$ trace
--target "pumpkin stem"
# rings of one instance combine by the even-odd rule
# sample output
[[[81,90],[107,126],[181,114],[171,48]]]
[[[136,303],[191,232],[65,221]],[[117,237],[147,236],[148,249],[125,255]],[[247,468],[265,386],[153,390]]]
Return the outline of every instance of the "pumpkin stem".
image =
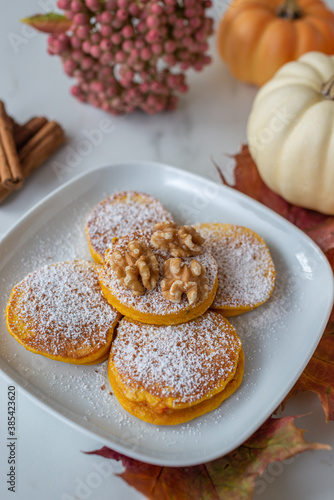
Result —
[[[329,99],[334,100],[334,74],[329,80],[329,81],[323,84],[322,87],[322,93],[325,98]]]
[[[303,11],[300,7],[297,1],[298,0],[285,0],[283,4],[279,5],[276,9],[276,15],[279,17],[291,20],[295,20],[301,18],[303,15]]]

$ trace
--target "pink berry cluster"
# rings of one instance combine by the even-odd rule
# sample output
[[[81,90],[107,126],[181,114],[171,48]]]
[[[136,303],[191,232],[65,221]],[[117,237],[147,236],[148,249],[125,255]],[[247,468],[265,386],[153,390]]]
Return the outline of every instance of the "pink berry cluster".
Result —
[[[58,7],[65,10],[65,17],[72,22],[70,30],[65,33],[49,35],[47,52],[61,56],[66,74],[77,79],[77,84],[71,88],[72,94],[80,100],[114,114],[130,113],[138,108],[149,114],[175,109],[177,102],[175,93],[187,91],[185,72],[189,67],[199,71],[210,62],[210,57],[205,54],[208,48],[207,40],[213,30],[213,19],[206,17],[205,10],[211,6],[211,0],[58,0]]]

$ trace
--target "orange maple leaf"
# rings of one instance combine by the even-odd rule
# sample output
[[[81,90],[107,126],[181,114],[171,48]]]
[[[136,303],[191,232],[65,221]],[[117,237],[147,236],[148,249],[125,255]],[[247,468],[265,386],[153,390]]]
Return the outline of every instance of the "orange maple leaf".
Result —
[[[217,167],[223,183],[251,197],[267,206],[287,219],[301,229],[318,244],[325,254],[334,271],[334,216],[325,215],[315,211],[296,206],[286,201],[267,187],[262,180],[258,172],[256,165],[252,159],[247,145],[243,145],[240,152],[235,155],[236,162],[234,171],[235,183],[232,185],[227,182],[221,170]],[[317,393],[326,415],[327,420],[334,420],[334,306],[323,336],[312,358],[295,385],[291,390],[285,400],[300,391],[312,391]]]
[[[270,463],[284,460],[304,451],[311,450],[330,449],[329,446],[316,443],[307,443],[303,437],[304,431],[294,426],[294,417],[289,416],[282,418],[270,418],[242,445],[232,452],[223,457],[208,463],[191,467],[165,467],[147,464],[127,457],[106,447],[87,453],[96,454],[111,459],[121,460],[126,470],[118,475],[131,486],[135,488],[151,500],[250,500],[253,494],[256,478],[263,473]]]

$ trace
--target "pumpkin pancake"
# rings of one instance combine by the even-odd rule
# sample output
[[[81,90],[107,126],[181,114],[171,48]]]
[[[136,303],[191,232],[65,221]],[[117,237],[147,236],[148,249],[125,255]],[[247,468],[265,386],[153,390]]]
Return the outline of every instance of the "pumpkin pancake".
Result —
[[[117,328],[117,333],[111,349],[108,366],[109,379],[115,395],[122,406],[133,415],[147,422],[162,425],[174,425],[189,421],[216,408],[237,389],[242,380],[244,368],[244,357],[240,340],[231,324],[220,314],[209,310],[204,315],[189,322],[172,326],[143,324],[126,318],[122,319]]]
[[[104,254],[108,247],[112,244],[114,239],[125,235],[137,229],[152,228],[156,223],[173,219],[172,215],[168,212],[158,200],[151,195],[134,191],[126,191],[113,194],[102,201],[94,208],[89,216],[86,226],[86,233],[91,254],[95,262],[102,264],[104,260]]]
[[[166,263],[171,257],[169,253],[156,248],[150,242],[154,229],[147,230],[136,231],[119,239],[112,249],[107,250],[105,256],[105,262],[100,273],[100,284],[103,292],[109,303],[125,316],[144,323],[157,324],[175,324],[188,321],[203,314],[209,307],[214,299],[218,283],[218,269],[214,258],[208,250],[204,250],[202,254],[191,257],[180,259],[180,265],[183,270],[186,266],[191,267],[194,260],[201,266],[203,276],[205,273],[205,285],[199,287],[202,292],[197,301],[190,304],[188,298],[184,292],[178,302],[169,301],[163,294],[162,287],[166,284],[163,280]],[[132,290],[123,285],[113,267],[113,255],[115,251],[124,254],[133,240],[143,242],[156,259],[158,268],[156,286],[150,290],[146,289],[141,295],[137,296],[133,294]]]
[[[262,238],[253,231],[247,228],[231,224],[211,223],[204,223],[193,226],[205,240],[204,245],[213,255],[218,265],[218,287],[216,295],[211,307],[221,312],[228,317],[243,313],[259,306],[269,299],[274,287],[275,279],[275,268],[268,247]]]
[[[98,278],[99,265],[83,260],[74,260],[45,266],[28,275],[13,288],[6,310],[6,318],[8,330],[21,345],[33,352],[57,360],[75,364],[92,364],[100,362],[108,357],[115,327],[121,316],[105,299],[100,288]]]

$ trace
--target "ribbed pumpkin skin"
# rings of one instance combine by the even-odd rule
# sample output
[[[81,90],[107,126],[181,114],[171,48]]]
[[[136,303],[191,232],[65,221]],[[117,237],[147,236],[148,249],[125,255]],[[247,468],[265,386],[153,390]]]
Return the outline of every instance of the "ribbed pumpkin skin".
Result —
[[[318,211],[330,215],[334,215],[334,94],[332,99],[326,98],[322,92],[324,84],[330,81],[334,74],[334,56],[328,56],[319,52],[308,52],[298,60],[286,64],[259,91],[254,101],[247,128],[247,136],[251,155],[257,166],[260,175],[267,186],[293,204]]]
[[[233,0],[218,27],[218,49],[221,56],[237,79],[260,86],[267,82],[281,66],[290,61],[298,59],[305,52],[318,51],[328,54],[334,54],[334,13],[327,9],[321,0],[298,0],[298,4],[303,12],[303,17],[293,20],[281,18],[276,15],[276,10],[285,0]]]

